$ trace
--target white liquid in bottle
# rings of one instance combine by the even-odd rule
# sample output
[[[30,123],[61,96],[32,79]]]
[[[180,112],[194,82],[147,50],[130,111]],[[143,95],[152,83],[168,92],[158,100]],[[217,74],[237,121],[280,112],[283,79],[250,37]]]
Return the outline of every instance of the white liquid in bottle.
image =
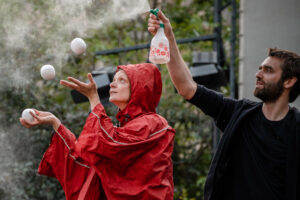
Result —
[[[155,64],[165,64],[169,62],[170,60],[169,42],[164,33],[164,25],[160,20],[160,27],[157,31],[156,35],[153,38],[151,42],[149,57],[149,61]],[[151,9],[150,12],[157,16],[159,11],[158,9]]]
[[[159,28],[156,34],[153,38],[151,42],[151,44],[149,58],[150,61],[155,64],[164,64],[168,63],[170,59],[169,46],[169,42],[164,33],[164,27],[162,23],[161,23]]]

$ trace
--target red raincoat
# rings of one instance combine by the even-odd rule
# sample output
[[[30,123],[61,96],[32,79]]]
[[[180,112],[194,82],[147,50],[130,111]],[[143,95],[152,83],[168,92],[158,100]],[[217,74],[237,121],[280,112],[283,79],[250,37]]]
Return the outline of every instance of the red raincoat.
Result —
[[[155,109],[159,102],[162,89],[161,75],[157,67],[152,64],[145,63],[136,65],[118,66],[118,70],[120,69],[124,70],[130,80],[131,90],[131,95],[130,100],[126,108],[122,111],[118,111],[117,118],[122,126],[118,127],[114,126],[111,120],[106,114],[103,106],[99,104],[95,107],[89,115],[84,126],[83,130],[78,139],[65,127],[61,125],[53,136],[51,143],[44,155],[38,170],[40,174],[57,178],[65,191],[65,195],[67,200],[123,199],[141,200],[169,200],[173,199],[173,172],[171,156],[173,149],[174,129],[172,129],[164,118],[156,113]]]

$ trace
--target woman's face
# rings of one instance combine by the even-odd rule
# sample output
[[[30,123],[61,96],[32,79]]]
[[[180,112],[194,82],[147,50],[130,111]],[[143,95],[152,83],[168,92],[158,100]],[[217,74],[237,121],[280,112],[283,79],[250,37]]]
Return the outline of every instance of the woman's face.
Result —
[[[109,101],[117,106],[122,110],[126,107],[130,99],[130,82],[126,74],[123,70],[119,70],[115,75],[113,81],[110,85],[110,96]]]

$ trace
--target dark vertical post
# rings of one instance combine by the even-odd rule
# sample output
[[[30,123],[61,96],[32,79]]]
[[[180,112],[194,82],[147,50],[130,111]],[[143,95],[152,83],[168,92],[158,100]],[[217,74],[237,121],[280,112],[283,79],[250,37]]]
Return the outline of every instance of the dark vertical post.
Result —
[[[237,16],[236,7],[236,0],[231,0],[232,12],[231,32],[231,48],[230,65],[230,94],[232,98],[236,98],[235,87],[235,53],[236,35],[236,20]]]
[[[213,45],[214,51],[218,52],[217,53],[217,58],[218,64],[220,67],[221,62],[222,48],[222,40],[221,36],[222,32],[221,30],[222,26],[222,21],[221,10],[222,6],[221,4],[221,0],[214,0],[214,26],[215,24],[214,32],[216,35],[216,41],[215,39]],[[216,126],[215,122],[213,122],[212,142],[213,154],[215,153],[220,139],[220,131]]]
[[[221,9],[222,5],[221,4],[221,0],[214,0],[214,23],[215,29],[214,27],[214,32],[216,35],[216,40],[215,40],[213,45],[214,49],[217,53],[218,60],[218,64],[222,63],[221,62],[222,48],[221,36],[222,32],[222,22]]]

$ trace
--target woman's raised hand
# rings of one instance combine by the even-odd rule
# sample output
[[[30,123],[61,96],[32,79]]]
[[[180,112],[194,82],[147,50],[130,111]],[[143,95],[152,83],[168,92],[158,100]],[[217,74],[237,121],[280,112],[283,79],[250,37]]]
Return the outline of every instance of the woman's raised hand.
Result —
[[[76,90],[88,98],[91,105],[91,107],[92,111],[94,107],[99,103],[100,103],[99,94],[98,96],[97,88],[96,84],[90,72],[89,74],[87,75],[90,82],[89,83],[85,83],[78,80],[72,77],[68,77],[68,79],[69,81],[61,80],[60,83],[62,85],[70,88]],[[70,80],[72,82],[69,82]]]
[[[35,119],[31,122],[24,120],[26,119],[21,118],[19,119],[21,124],[25,127],[28,128],[30,128],[39,125],[52,125],[55,130],[57,130],[61,122],[60,121],[56,116],[49,112],[39,111],[35,109],[33,109],[34,111],[34,113],[29,112],[34,118]]]
[[[76,90],[85,96],[89,99],[92,99],[96,97],[94,96],[98,96],[96,83],[95,82],[91,74],[92,73],[88,73],[88,75],[87,75],[90,82],[89,83],[85,83],[80,81],[79,80],[72,77],[68,77],[68,80],[70,81],[62,80],[61,79],[60,84],[69,88]]]

